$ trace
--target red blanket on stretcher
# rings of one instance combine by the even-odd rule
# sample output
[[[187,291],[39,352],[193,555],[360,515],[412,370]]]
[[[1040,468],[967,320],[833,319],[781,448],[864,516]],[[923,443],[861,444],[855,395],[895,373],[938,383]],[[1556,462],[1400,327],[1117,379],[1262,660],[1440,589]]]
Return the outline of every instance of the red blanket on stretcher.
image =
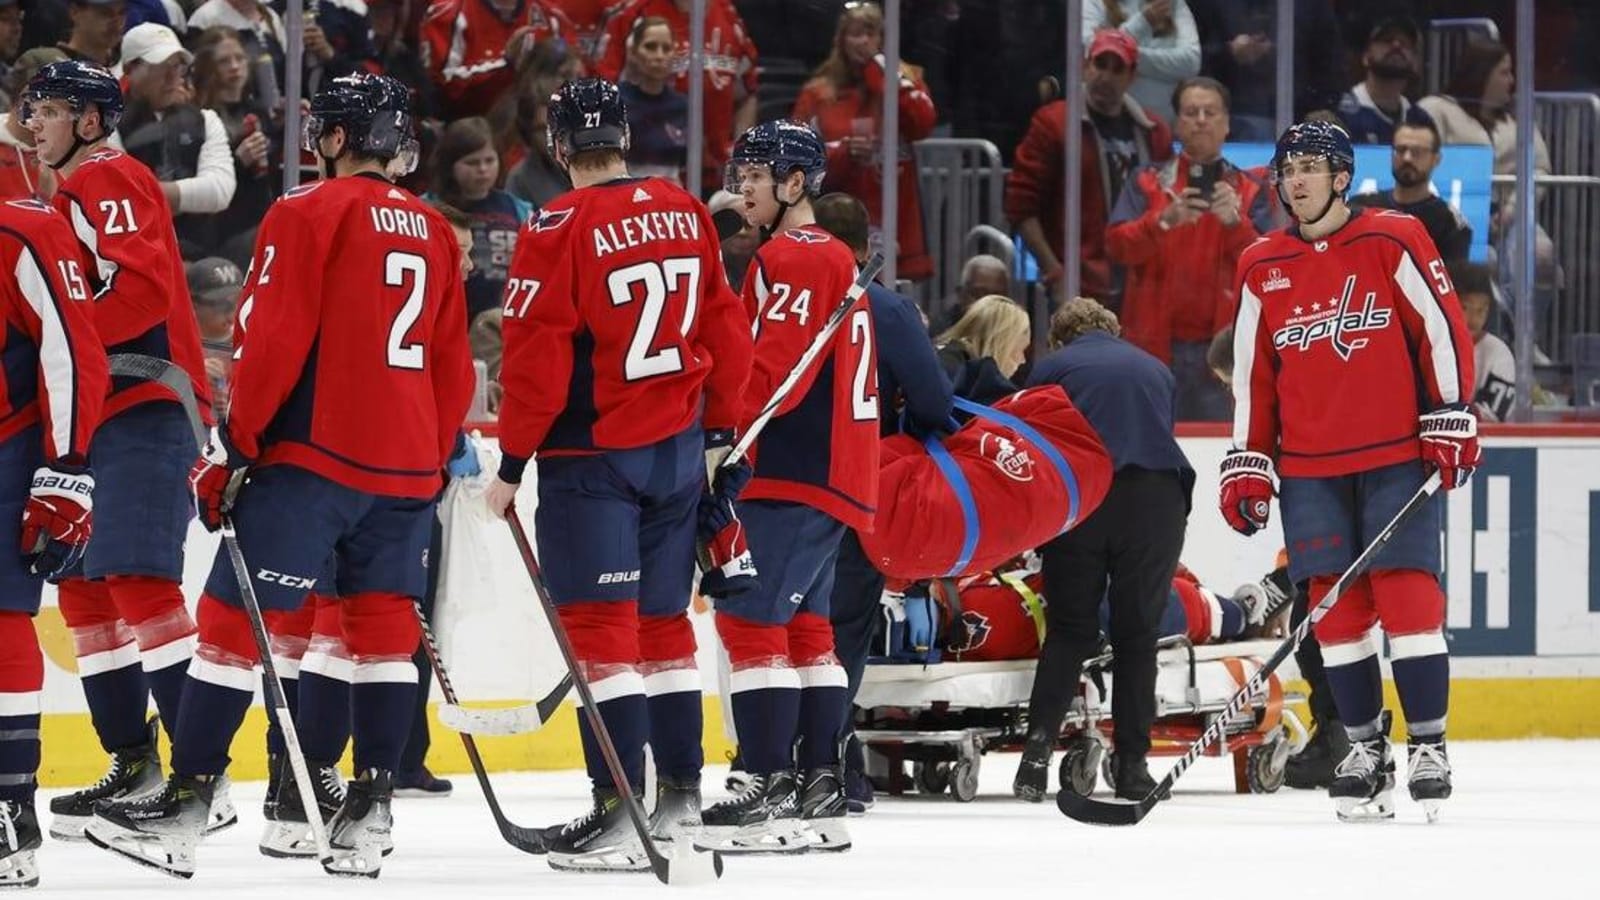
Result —
[[[1112,474],[1112,461],[1096,433],[1059,386],[1043,386],[1018,392],[987,408],[958,400],[958,407],[975,416],[954,435],[925,443],[901,434],[882,441],[878,506],[873,531],[859,536],[870,560],[890,578],[913,580],[956,576],[991,569],[1078,524],[1098,507],[1108,490]]]

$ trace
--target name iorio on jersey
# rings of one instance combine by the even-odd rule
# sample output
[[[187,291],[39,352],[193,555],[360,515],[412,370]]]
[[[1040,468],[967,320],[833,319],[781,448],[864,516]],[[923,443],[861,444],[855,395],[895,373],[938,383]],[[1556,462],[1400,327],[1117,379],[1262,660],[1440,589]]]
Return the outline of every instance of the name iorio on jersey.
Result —
[[[592,231],[596,258],[655,241],[698,240],[701,234],[699,217],[689,212],[677,211],[654,211],[623,218],[597,226]]]
[[[423,239],[427,239],[429,234],[427,218],[422,212],[377,206],[368,208],[374,230],[379,232]]]

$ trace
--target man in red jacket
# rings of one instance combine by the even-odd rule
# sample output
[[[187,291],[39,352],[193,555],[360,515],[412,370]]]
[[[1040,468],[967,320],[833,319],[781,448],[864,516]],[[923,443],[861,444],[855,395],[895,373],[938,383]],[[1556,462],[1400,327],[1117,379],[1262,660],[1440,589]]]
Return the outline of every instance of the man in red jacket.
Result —
[[[1084,61],[1085,109],[1081,132],[1083,142],[1080,213],[1083,222],[1080,256],[1082,274],[1080,294],[1102,300],[1114,311],[1120,308],[1123,281],[1106,255],[1105,236],[1108,213],[1133,170],[1145,165],[1171,158],[1172,135],[1165,124],[1127,95],[1137,64],[1137,44],[1124,32],[1104,29],[1096,34]],[[1006,180],[1003,210],[1039,261],[1042,281],[1058,286],[1063,273],[1063,186],[1066,101],[1058,100],[1039,108],[1014,156],[1014,168]]]
[[[1127,279],[1121,318],[1127,339],[1171,366],[1178,383],[1177,419],[1219,422],[1228,418],[1232,406],[1226,390],[1211,374],[1205,360],[1211,339],[1231,323],[1237,300],[1231,279],[1241,251],[1271,227],[1273,214],[1263,172],[1242,170],[1221,158],[1221,148],[1228,135],[1230,98],[1226,86],[1202,76],[1184,80],[1174,92],[1177,134],[1183,150],[1172,162],[1144,166],[1134,174],[1114,207],[1105,240],[1110,260],[1126,267]]]

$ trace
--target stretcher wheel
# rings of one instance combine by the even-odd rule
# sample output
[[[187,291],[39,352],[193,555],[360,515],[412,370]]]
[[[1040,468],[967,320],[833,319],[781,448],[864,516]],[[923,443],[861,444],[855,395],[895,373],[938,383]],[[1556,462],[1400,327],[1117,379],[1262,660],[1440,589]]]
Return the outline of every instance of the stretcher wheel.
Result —
[[[943,793],[951,784],[951,764],[946,762],[915,762],[913,768],[913,779],[918,791],[923,794],[936,795]]]
[[[1058,770],[1059,789],[1073,792],[1081,796],[1090,796],[1095,789],[1097,782],[1097,764],[1103,751],[1098,743],[1092,739],[1072,739],[1065,748]]]
[[[1246,775],[1248,787],[1251,793],[1263,794],[1277,792],[1285,782],[1288,745],[1286,741],[1279,739],[1251,748],[1246,758]]]
[[[951,770],[949,784],[952,796],[956,801],[964,803],[971,802],[976,798],[978,791],[978,773],[979,765],[978,758],[963,760],[955,763]]]

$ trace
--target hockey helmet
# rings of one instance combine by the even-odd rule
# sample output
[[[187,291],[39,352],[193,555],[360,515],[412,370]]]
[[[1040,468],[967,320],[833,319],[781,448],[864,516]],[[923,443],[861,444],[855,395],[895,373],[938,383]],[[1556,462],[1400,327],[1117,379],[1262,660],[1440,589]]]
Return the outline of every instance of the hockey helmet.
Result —
[[[808,125],[794,120],[779,119],[757,124],[743,133],[734,144],[725,171],[725,190],[735,194],[741,193],[740,168],[752,165],[764,165],[768,167],[775,182],[781,182],[797,169],[804,173],[804,193],[812,198],[820,194],[826,173],[827,150],[817,133]]]
[[[33,104],[45,100],[61,100],[67,103],[75,115],[80,115],[93,105],[99,112],[106,136],[113,132],[125,108],[125,101],[118,81],[106,68],[80,60],[62,60],[42,66],[22,90],[18,121],[25,124],[33,114]]]
[[[1353,180],[1355,156],[1351,140],[1344,129],[1333,123],[1317,120],[1308,120],[1290,126],[1278,139],[1271,165],[1271,173],[1274,180],[1281,183],[1284,164],[1296,157],[1325,158],[1332,173],[1344,172],[1351,175]]]
[[[333,79],[313,97],[303,128],[302,147],[317,154],[320,140],[334,125],[344,128],[347,135],[347,149],[388,162],[409,156],[409,163],[414,167],[417,145],[410,108],[409,90],[401,83],[388,76],[358,72]]]
[[[564,159],[586,151],[610,149],[626,151],[630,138],[626,107],[619,89],[615,84],[599,78],[585,77],[565,81],[550,99],[547,112],[548,119],[547,142],[553,158],[558,146]]]

